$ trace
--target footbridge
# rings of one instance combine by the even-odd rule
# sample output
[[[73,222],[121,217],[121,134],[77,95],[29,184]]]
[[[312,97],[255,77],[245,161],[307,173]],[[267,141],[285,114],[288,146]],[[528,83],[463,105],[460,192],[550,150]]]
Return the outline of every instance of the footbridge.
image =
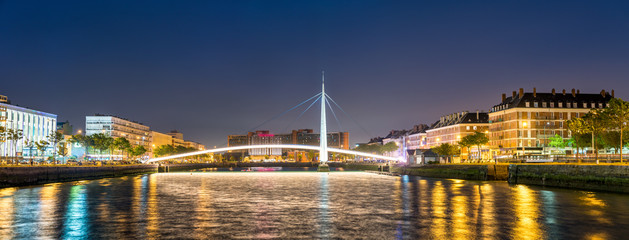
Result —
[[[320,99],[321,101],[321,115],[320,135],[319,140],[320,146],[302,145],[279,144],[261,145],[247,145],[218,148],[193,152],[160,157],[147,160],[146,163],[156,162],[166,160],[186,157],[205,154],[226,152],[238,150],[257,149],[279,148],[284,149],[292,149],[315,150],[320,152],[319,161],[327,167],[325,164],[328,160],[328,152],[333,152],[371,158],[376,159],[392,161],[404,161],[404,159],[361,152],[349,150],[328,147],[327,140],[326,106],[326,102],[336,119],[336,115],[332,109],[330,103],[325,100],[328,99],[337,106],[340,110],[344,112],[341,107],[325,93],[324,76],[322,72],[322,85],[321,92],[307,100],[288,110],[289,111],[303,104],[312,99],[316,98],[318,99],[312,102],[306,111],[315,103]]]
[[[192,156],[205,154],[220,153],[239,150],[258,149],[276,148],[287,149],[291,149],[314,150],[319,151],[321,148],[318,146],[302,145],[280,144],[275,145],[252,145],[218,148],[187,153],[173,155],[149,159],[144,163],[149,163],[156,162],[173,159],[188,157]],[[399,161],[403,159],[398,158],[385,156],[350,150],[334,148],[327,147],[328,152],[334,152],[344,154],[354,155],[364,157],[392,161]]]

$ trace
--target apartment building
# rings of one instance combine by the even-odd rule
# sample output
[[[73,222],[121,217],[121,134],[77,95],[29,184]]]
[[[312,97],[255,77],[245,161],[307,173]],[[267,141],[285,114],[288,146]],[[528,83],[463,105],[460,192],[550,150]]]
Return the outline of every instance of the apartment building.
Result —
[[[574,89],[568,94],[565,89],[559,94],[553,88],[550,93],[538,93],[535,88],[530,92],[525,92],[522,87],[517,92],[513,91],[511,96],[507,97],[506,94],[502,94],[500,103],[491,108],[489,114],[489,145],[494,155],[499,157],[508,156],[516,156],[546,154],[550,153],[548,146],[549,138],[557,135],[567,139],[571,137],[566,125],[565,121],[575,117],[581,117],[592,109],[604,108],[614,96],[614,90],[609,93],[604,90],[599,93],[591,94],[586,94]]]

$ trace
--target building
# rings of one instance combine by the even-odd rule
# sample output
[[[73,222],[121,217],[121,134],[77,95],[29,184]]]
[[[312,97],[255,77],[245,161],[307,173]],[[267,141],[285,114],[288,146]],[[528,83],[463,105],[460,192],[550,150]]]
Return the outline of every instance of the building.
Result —
[[[152,141],[151,145],[151,149],[164,145],[173,145],[173,137],[170,135],[162,133],[155,131],[151,131],[151,137]]]
[[[314,132],[312,129],[300,129],[298,130],[292,130],[291,133],[279,134],[273,134],[266,130],[259,130],[255,132],[250,132],[245,135],[228,135],[228,146],[260,145],[265,144],[291,144],[306,145],[319,146],[319,134]],[[349,149],[349,132],[330,132],[327,134],[328,140],[327,138],[328,147],[344,149]],[[247,152],[252,156],[262,156],[266,155],[273,156],[283,155],[282,149],[251,149]]]
[[[406,151],[407,147],[406,143],[405,138],[408,132],[407,130],[391,130],[388,135],[383,138],[382,140],[382,144],[385,145],[391,142],[395,143],[398,147],[399,148],[395,151],[383,153],[385,156],[396,157],[401,157],[405,159],[406,159],[407,156]]]
[[[173,130],[166,134],[172,136],[172,141],[173,139],[172,145],[176,147],[177,146],[185,146],[185,142],[183,137],[183,133],[181,133],[176,130]]]
[[[57,122],[56,127],[56,131],[64,135],[72,135],[73,133],[73,126],[69,124],[69,121],[64,121],[66,122]]]
[[[550,137],[558,135],[568,140],[571,136],[564,121],[577,117],[581,117],[592,109],[604,108],[614,95],[614,90],[609,93],[604,90],[597,94],[583,94],[573,88],[570,94],[563,90],[559,94],[553,88],[550,93],[537,93],[535,88],[530,92],[525,92],[521,87],[518,92],[514,91],[510,97],[502,94],[500,103],[492,107],[489,113],[490,130],[489,139],[489,145],[496,157],[505,157],[546,154],[550,153],[548,146]]]
[[[57,115],[23,107],[12,105],[6,96],[0,96],[0,125],[6,129],[15,129],[22,130],[23,135],[23,139],[16,141],[6,140],[0,144],[0,152],[1,156],[16,157],[23,156],[27,157],[34,156],[39,156],[42,154],[35,148],[28,148],[23,146],[25,141],[36,142],[43,140],[47,140],[49,135],[56,131],[57,119]],[[44,155],[51,155],[54,149],[49,147],[45,150]]]
[[[430,129],[426,130],[426,148],[432,148],[447,143],[455,145],[464,137],[473,133],[476,132],[488,133],[489,123],[488,113],[479,111],[472,113],[465,111],[463,112],[459,112],[440,117],[439,121],[435,122]],[[470,152],[479,156],[478,149],[474,148],[469,149],[465,148],[461,150],[461,159],[469,159]],[[480,148],[481,154],[487,155],[488,153],[487,149]],[[480,156],[481,159],[488,159],[488,156]],[[454,159],[456,162],[458,159]]]
[[[426,130],[428,130],[429,126],[425,124],[418,124],[420,125],[416,125],[410,130],[409,130],[405,136],[405,140],[406,144],[408,150],[427,149],[427,138],[426,140],[427,135]]]
[[[170,145],[174,147],[181,146],[181,147],[192,148],[199,150],[205,150],[205,146],[197,142],[191,141],[185,141],[183,138],[183,133],[174,130],[168,133],[163,133],[155,131],[151,131],[151,140],[152,138],[151,150],[157,147],[164,145]]]
[[[132,146],[144,146],[149,152],[152,148],[152,135],[149,126],[122,118],[115,116],[97,114],[93,116],[86,116],[86,135],[91,135],[99,133],[103,133],[114,138],[120,137],[124,137],[130,142]]]
[[[205,146],[202,144],[197,142],[191,141],[184,141],[184,147],[189,148],[193,148],[199,150],[205,150]]]

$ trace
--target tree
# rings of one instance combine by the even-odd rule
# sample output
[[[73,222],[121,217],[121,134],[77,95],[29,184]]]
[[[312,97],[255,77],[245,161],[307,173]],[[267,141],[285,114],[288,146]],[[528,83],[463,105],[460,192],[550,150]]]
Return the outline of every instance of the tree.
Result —
[[[464,137],[458,142],[458,145],[462,148],[466,148],[468,153],[468,160],[469,160],[471,152],[471,146],[475,145],[474,144],[472,141],[471,137],[468,137],[472,135],[468,135]]]
[[[314,161],[314,157],[315,157],[314,151],[310,150],[307,152],[307,156],[310,161]]]
[[[360,145],[354,149],[356,151],[365,152],[367,153],[380,154],[382,150],[382,145],[378,144],[364,144]]]
[[[153,149],[153,155],[157,157],[170,155],[174,153],[175,153],[175,148],[171,145],[160,145],[162,146],[157,146],[157,147]]]
[[[6,131],[6,139],[11,141],[12,143],[13,153],[15,154],[14,156],[17,156],[17,142],[23,139],[23,131],[20,129],[8,129],[10,130]],[[16,157],[12,160],[14,164],[17,160],[17,158]]]
[[[557,148],[564,148],[567,146],[567,142],[562,137],[557,134],[555,134],[555,136],[549,138],[549,146]]]
[[[83,146],[85,151],[85,155],[84,159],[88,157],[89,151],[89,147],[94,145],[93,137],[79,134],[76,135],[73,135],[70,141],[74,143],[78,143],[82,146]]]
[[[54,131],[46,138],[48,138],[48,142],[53,146],[53,161],[55,165],[56,163],[56,156],[58,145],[59,143],[63,141],[64,137],[63,136],[60,132]]]
[[[60,156],[65,157],[69,154],[68,148],[66,143],[62,143],[62,144],[58,146],[57,150],[57,154]]]
[[[619,98],[612,98],[609,102],[608,107],[604,111],[604,112],[608,119],[611,128],[615,128],[619,129],[619,143],[618,143],[620,154],[620,162],[623,163],[622,155],[623,143],[623,130],[627,122],[629,122],[629,102],[624,101]]]
[[[121,150],[122,152],[123,157],[126,149],[127,151],[131,146],[130,142],[125,138],[123,137],[118,137],[113,141],[112,146],[115,149]]]
[[[28,149],[29,149],[29,154],[31,158],[30,161],[32,165],[33,159],[33,154],[32,152],[34,148],[36,148],[35,142],[31,140],[26,139],[24,142],[24,147]]]
[[[434,152],[440,155],[448,157],[447,158],[449,163],[451,163],[451,157],[460,153],[460,149],[457,145],[453,145],[448,143],[444,143],[440,145],[432,148],[431,148]]]
[[[601,109],[593,109],[583,116],[585,126],[588,132],[591,133],[592,141],[592,148],[595,153],[595,158],[598,162],[598,154],[599,146],[596,141],[595,136],[597,136],[606,130],[608,125],[608,119]]]
[[[99,149],[99,154],[102,155],[102,152],[106,150],[110,149],[110,147],[113,142],[113,138],[105,134],[101,133],[91,135],[92,139],[93,137],[93,143],[95,148]]]
[[[131,151],[130,150],[130,155],[132,155],[134,157],[140,156],[146,153],[148,151],[143,146],[139,145],[134,147],[133,147]]]
[[[473,132],[475,133],[466,136],[462,138],[460,142],[461,142],[467,147],[475,146],[477,147],[478,159],[482,158],[481,151],[481,147],[482,145],[486,145],[489,141],[489,139],[486,134],[478,131]]]
[[[0,144],[1,144],[5,142],[6,142],[6,128],[2,126],[0,126]],[[6,150],[5,148],[5,152],[6,154]],[[1,153],[0,155],[1,157]]]
[[[380,152],[391,152],[395,151],[399,149],[398,145],[394,142],[388,142],[380,147]]]
[[[571,119],[566,121],[568,130],[571,132],[573,142],[577,149],[576,154],[576,158],[579,163],[582,161],[579,158],[579,148],[581,148],[586,146],[588,145],[583,145],[584,140],[583,137],[584,134],[588,133],[588,131],[585,120],[582,118],[573,118]]]
[[[35,142],[35,145],[39,152],[41,152],[41,156],[44,156],[45,151],[48,146],[49,146],[49,142],[45,140],[41,140],[37,142]]]

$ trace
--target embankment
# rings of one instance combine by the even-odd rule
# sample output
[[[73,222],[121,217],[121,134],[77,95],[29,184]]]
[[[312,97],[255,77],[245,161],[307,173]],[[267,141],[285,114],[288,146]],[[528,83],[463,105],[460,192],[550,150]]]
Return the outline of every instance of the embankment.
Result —
[[[507,180],[508,174],[508,165],[496,165],[490,164],[486,165],[476,164],[450,164],[446,165],[427,165],[416,167],[393,167],[391,172],[407,175],[442,178],[451,178],[469,180]]]
[[[560,164],[554,165],[550,164],[536,165],[521,165],[511,164],[509,168],[508,182],[514,184],[525,184],[546,186],[578,189],[604,191],[629,193],[629,166],[625,165],[572,165]]]
[[[78,180],[104,178],[121,176],[134,174],[151,173],[157,172],[157,165],[122,165],[120,166],[54,166],[32,167],[0,167],[0,187],[10,187],[17,186],[34,185],[57,182],[75,181]]]

